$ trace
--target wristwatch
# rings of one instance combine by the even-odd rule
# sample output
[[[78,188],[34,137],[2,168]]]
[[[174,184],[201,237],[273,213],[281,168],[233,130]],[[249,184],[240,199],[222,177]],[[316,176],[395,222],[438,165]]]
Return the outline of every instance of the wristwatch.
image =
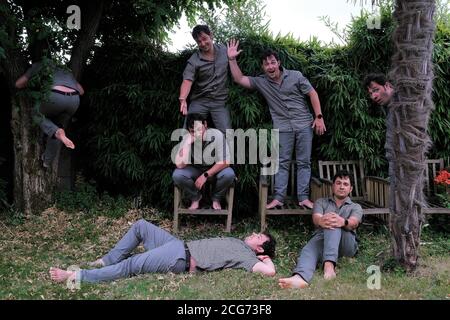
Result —
[[[206,178],[210,177],[209,176],[208,172],[207,171],[203,173],[203,176]]]
[[[316,117],[316,119],[322,119],[323,118],[322,114],[318,114]]]

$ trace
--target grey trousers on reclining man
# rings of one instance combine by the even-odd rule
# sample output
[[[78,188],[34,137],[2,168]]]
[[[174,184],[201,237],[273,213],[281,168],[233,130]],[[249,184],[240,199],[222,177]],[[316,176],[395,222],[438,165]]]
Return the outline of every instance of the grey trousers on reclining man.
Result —
[[[184,241],[180,240],[164,230],[150,223],[143,219],[141,219],[133,225],[125,235],[116,245],[111,251],[102,258],[106,266],[98,269],[87,270],[83,269],[77,273],[77,278],[84,282],[90,282],[109,281],[138,274],[149,273],[183,273],[186,269],[186,254],[184,245]],[[130,256],[131,252],[142,242],[146,252]]]

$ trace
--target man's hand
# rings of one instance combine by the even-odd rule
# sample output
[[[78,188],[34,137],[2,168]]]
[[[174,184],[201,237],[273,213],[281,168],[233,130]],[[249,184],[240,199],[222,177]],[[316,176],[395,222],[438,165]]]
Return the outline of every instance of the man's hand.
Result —
[[[195,184],[196,188],[199,190],[201,190],[204,184],[206,183],[207,179],[203,174],[201,175],[196,179]]]
[[[231,60],[235,60],[238,55],[242,52],[242,50],[238,50],[239,42],[238,40],[232,39],[228,42],[227,47],[227,51],[228,59]]]
[[[181,98],[179,99],[180,103],[180,111],[185,117],[187,114],[187,103],[186,99],[181,99]]]
[[[345,226],[345,219],[334,212],[330,212],[325,214],[321,217],[321,219],[319,224],[322,228],[326,229],[330,229],[339,228]]]
[[[323,118],[316,118],[313,123],[312,126],[313,129],[315,129],[316,134],[321,135],[323,135],[326,130],[326,129]]]
[[[271,258],[267,255],[258,255],[257,257],[260,261],[264,261],[265,259],[269,259]]]

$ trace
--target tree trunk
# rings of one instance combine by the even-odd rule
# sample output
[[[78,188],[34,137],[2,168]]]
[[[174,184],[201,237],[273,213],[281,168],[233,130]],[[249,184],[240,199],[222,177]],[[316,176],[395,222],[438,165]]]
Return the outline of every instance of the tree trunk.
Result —
[[[51,203],[53,193],[57,178],[56,167],[44,169],[40,160],[40,156],[43,152],[42,145],[39,141],[42,134],[37,124],[33,123],[32,114],[33,105],[30,100],[23,97],[19,97],[14,99],[13,103],[12,124],[11,124],[14,142],[14,154],[15,158],[14,173],[14,200],[16,208],[22,211],[27,215],[39,213]]]
[[[435,0],[397,0],[394,15],[397,25],[393,37],[395,52],[392,58],[392,68],[389,75],[395,89],[395,93],[389,105],[389,113],[387,121],[387,137],[386,146],[391,184],[390,189],[390,229],[392,238],[393,254],[397,261],[409,272],[416,268],[418,260],[421,228],[424,220],[421,209],[425,204],[423,192],[424,176],[424,161],[426,157],[426,153],[431,143],[427,131],[429,118],[433,105],[431,97],[433,76],[432,63],[433,42],[435,26],[433,19]]]

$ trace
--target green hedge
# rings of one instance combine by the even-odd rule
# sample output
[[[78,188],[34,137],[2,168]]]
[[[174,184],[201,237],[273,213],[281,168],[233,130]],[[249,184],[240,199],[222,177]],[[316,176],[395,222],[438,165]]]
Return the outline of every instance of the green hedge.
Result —
[[[170,152],[175,143],[170,142],[171,131],[182,126],[183,120],[179,113],[178,94],[186,61],[193,51],[187,50],[179,54],[168,53],[140,42],[124,41],[99,48],[84,77],[87,89],[87,96],[81,116],[80,139],[84,142],[80,152],[80,167],[86,168],[85,175],[95,179],[102,188],[124,194],[141,194],[148,204],[170,210],[173,198],[171,174],[174,167],[170,160]],[[384,155],[385,126],[384,115],[377,106],[371,104],[361,83],[366,73],[377,71],[384,72],[388,70],[392,51],[390,40],[393,25],[390,10],[382,9],[382,29],[368,30],[366,24],[366,16],[355,18],[348,33],[348,44],[343,47],[324,46],[317,41],[299,42],[289,37],[274,37],[268,34],[250,35],[240,38],[243,51],[238,61],[245,74],[256,75],[260,73],[259,53],[265,48],[269,47],[278,51],[284,68],[301,70],[318,91],[328,133],[314,139],[312,161],[314,166],[319,159],[336,160],[361,158],[365,160],[370,174],[386,176],[386,161]],[[447,25],[438,22],[434,55],[435,66],[434,99],[436,108],[430,119],[429,131],[434,143],[429,158],[449,157],[450,135],[450,118],[447,109],[450,103],[450,94],[448,87],[450,57],[449,48],[450,31]],[[234,128],[271,128],[271,120],[263,98],[257,93],[251,92],[231,83],[230,88],[229,104]],[[239,181],[237,186],[236,201],[239,212],[255,213],[257,209],[257,197],[258,165],[240,165],[235,167]]]

